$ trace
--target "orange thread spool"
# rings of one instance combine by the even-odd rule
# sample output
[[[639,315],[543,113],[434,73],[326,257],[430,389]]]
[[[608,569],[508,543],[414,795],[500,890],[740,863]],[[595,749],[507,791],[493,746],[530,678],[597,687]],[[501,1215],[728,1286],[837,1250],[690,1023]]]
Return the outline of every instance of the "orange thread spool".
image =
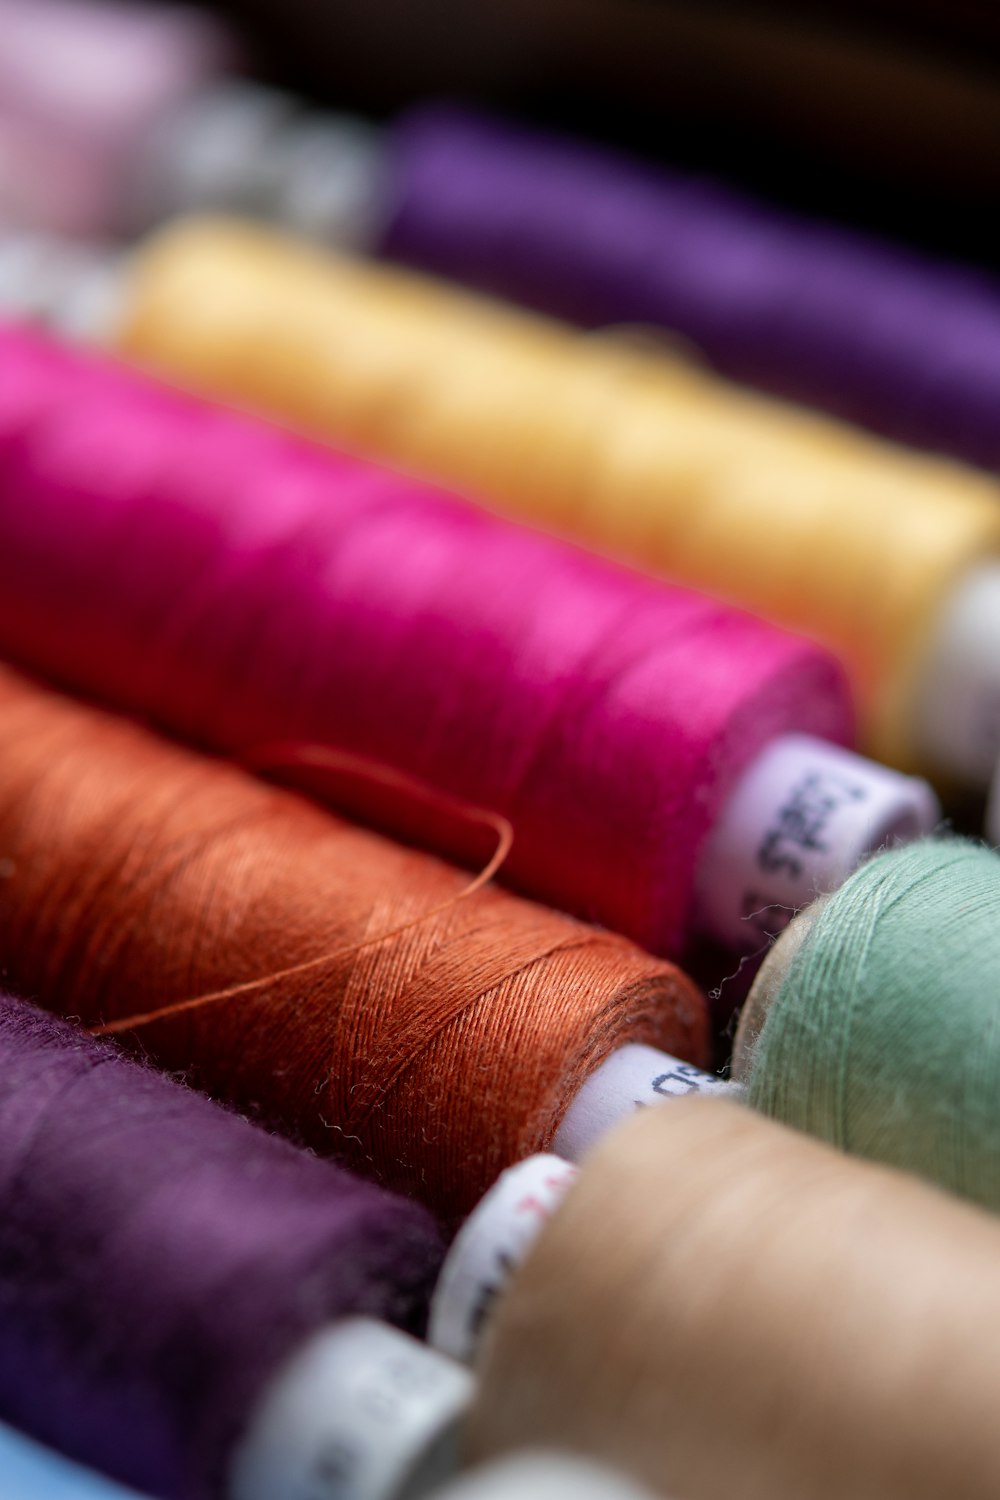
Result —
[[[446,1215],[467,1211],[505,1165],[548,1144],[576,1090],[594,1067],[626,1041],[646,1041],[698,1062],[708,1045],[703,997],[679,971],[627,942],[489,886],[467,893],[468,873],[339,820],[296,794],[259,782],[239,768],[172,746],[138,726],[45,691],[4,670],[0,678],[0,940],[7,982],[45,1005],[94,1026],[257,980],[239,995],[152,1020],[135,1040],[165,1066],[183,1070],[201,1087],[308,1143],[421,1195]]]

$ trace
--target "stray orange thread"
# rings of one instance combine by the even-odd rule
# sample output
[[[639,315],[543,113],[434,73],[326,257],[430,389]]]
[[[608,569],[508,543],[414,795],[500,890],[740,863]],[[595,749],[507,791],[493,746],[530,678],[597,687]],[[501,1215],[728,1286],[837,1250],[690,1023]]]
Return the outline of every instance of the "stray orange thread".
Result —
[[[597,930],[488,883],[509,853],[514,834],[506,820],[367,762],[306,743],[256,747],[246,757],[256,765],[293,764],[357,774],[492,831],[496,848],[475,875],[335,815],[309,797],[264,781],[235,764],[186,750],[131,722],[46,691],[0,668],[0,902],[5,980],[12,988],[102,1034],[136,1033],[121,1040],[270,1127],[425,1199],[447,1218],[467,1212],[505,1166],[549,1144],[571,1098],[596,1065],[623,1042],[643,1041],[695,1062],[706,1056],[707,1020],[704,1000],[686,977],[613,933]]]
[[[491,882],[505,862],[514,843],[513,824],[502,815],[450,797],[419,780],[373,760],[308,742],[288,741],[268,745],[243,754],[239,760],[250,769],[261,771],[294,764],[311,765],[321,768],[356,772],[372,782],[413,794],[428,804],[495,831],[498,845],[487,864],[461,890],[408,921],[347,946],[335,949],[314,958],[232,986],[85,1028],[95,1036],[112,1035],[135,1030],[153,1022],[252,993],[271,984],[306,973],[404,934],[454,906]]]

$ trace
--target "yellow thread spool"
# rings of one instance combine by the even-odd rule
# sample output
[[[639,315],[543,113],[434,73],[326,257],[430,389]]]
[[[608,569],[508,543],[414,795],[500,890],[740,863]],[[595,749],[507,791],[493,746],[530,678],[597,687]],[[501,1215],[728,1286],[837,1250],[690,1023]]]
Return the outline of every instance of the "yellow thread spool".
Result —
[[[396,269],[360,263],[239,222],[204,220],[178,224],[157,238],[139,258],[118,337],[120,350],[207,392],[263,410],[345,446],[398,463],[537,523],[573,534],[685,583],[723,596],[829,644],[849,666],[858,694],[869,751],[886,760],[919,769],[912,727],[917,674],[936,611],[959,576],[977,560],[1000,552],[1000,487],[988,476],[870,438],[834,421],[740,389],[663,351],[647,353],[613,338],[589,336]]]

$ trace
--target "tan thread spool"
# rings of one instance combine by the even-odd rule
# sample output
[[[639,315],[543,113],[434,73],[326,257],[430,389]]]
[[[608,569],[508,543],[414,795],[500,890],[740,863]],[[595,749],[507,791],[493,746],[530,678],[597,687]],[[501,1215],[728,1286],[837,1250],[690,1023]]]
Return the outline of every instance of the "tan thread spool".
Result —
[[[1000,1226],[992,1218],[898,1173],[853,1161],[728,1102],[686,1097],[635,1117],[598,1146],[510,1288],[487,1335],[469,1444],[478,1458],[530,1443],[558,1444],[617,1465],[659,1488],[695,1500],[992,1500],[1000,1493],[1000,1440],[995,1419],[1000,1386]]]

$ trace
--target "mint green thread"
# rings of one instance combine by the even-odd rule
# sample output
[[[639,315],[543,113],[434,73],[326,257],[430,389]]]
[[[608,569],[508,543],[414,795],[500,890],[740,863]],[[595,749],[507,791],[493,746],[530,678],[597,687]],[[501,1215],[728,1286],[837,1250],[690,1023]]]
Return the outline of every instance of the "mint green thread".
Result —
[[[748,1100],[760,1111],[855,1154],[908,1169],[994,1210],[1000,1210],[1000,854],[966,840],[928,840],[877,855],[853,874],[829,900],[793,960],[772,1003],[749,1065]]]

